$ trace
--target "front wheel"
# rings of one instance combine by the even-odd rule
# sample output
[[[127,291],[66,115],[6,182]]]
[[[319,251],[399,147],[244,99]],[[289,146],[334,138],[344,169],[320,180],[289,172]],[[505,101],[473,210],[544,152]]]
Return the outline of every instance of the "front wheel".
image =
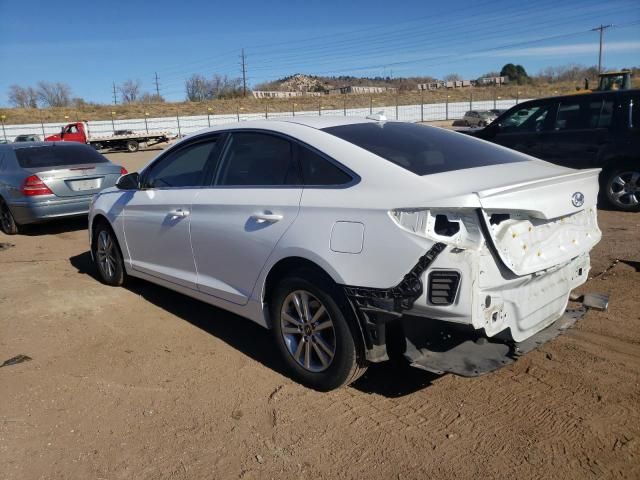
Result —
[[[328,391],[353,382],[366,371],[366,363],[362,357],[357,333],[346,316],[350,314],[342,303],[338,288],[327,280],[317,275],[293,275],[282,280],[275,290],[270,303],[273,332],[278,348],[293,377],[301,383],[317,390]]]
[[[604,191],[605,197],[610,206],[619,210],[628,211],[640,211],[640,168],[629,166],[622,166],[624,167],[615,168],[606,173],[604,185]]]
[[[95,227],[92,248],[93,259],[97,269],[100,278],[105,284],[113,286],[120,286],[124,283],[125,273],[124,262],[115,235],[109,226],[104,223],[101,223]]]
[[[14,235],[18,233],[18,226],[7,204],[0,197],[0,228],[5,234],[10,235]]]

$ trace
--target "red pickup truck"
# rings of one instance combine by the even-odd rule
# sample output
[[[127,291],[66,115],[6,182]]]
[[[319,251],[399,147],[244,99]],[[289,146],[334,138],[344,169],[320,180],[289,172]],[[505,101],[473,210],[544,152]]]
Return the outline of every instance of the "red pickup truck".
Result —
[[[87,122],[76,122],[68,124],[62,128],[60,133],[46,137],[44,141],[70,141],[90,144],[99,150],[104,148],[115,149],[122,149],[132,152],[137,152],[141,143],[145,143],[147,146],[169,141],[171,135],[169,132],[163,131],[135,132],[130,130],[116,130],[113,135],[103,136],[95,136],[90,134]]]

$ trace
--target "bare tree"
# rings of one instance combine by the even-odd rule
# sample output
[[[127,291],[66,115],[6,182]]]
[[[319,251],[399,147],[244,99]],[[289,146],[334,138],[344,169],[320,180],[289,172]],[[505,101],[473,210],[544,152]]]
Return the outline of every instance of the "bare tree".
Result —
[[[9,87],[9,92],[8,97],[9,103],[16,107],[25,108],[37,108],[37,93],[33,87],[22,87],[14,84]]]
[[[121,94],[122,103],[135,103],[138,99],[140,92],[141,82],[138,80],[134,80],[128,79],[121,85],[118,88]]]
[[[142,103],[146,104],[159,103],[163,103],[166,101],[165,100],[162,96],[155,93],[144,92],[139,98],[139,102]]]
[[[243,94],[243,83],[241,78],[230,78],[226,75],[222,76],[215,74],[210,83],[210,91],[213,98],[230,98],[240,96]]]
[[[66,84],[59,82],[46,82],[42,81],[38,83],[36,92],[38,99],[43,106],[52,107],[65,107],[70,104],[71,88]]]
[[[462,80],[462,78],[459,74],[455,73],[451,73],[447,75],[444,78],[445,81],[458,81]]]
[[[210,79],[206,79],[203,75],[195,74],[185,81],[186,96],[188,101],[200,102],[217,98],[228,98],[238,96],[242,94],[242,78],[230,78],[226,75],[214,74]]]
[[[210,88],[209,83],[204,76],[198,74],[194,74],[185,81],[185,86],[187,101],[196,102],[201,102],[210,99]]]

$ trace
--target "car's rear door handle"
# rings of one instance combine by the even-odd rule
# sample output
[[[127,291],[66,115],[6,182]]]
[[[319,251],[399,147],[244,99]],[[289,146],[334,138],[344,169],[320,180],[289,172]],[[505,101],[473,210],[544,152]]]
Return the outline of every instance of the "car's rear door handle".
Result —
[[[279,221],[283,219],[283,216],[279,214],[275,214],[268,212],[263,213],[255,214],[249,217],[259,223],[274,223]]]
[[[185,217],[189,216],[190,212],[190,211],[180,208],[168,212],[171,217]]]

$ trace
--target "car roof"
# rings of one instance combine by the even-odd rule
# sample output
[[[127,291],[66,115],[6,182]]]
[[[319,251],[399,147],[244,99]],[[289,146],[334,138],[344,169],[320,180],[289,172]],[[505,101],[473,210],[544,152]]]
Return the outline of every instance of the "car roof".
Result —
[[[14,150],[25,148],[40,147],[64,147],[64,148],[75,145],[81,145],[86,146],[85,144],[78,142],[52,142],[39,141],[35,142],[22,142],[2,144],[3,147],[8,148]]]
[[[589,92],[577,91],[574,93],[562,95],[532,99],[521,103],[526,103],[552,101],[557,101],[565,99],[581,98],[585,98],[601,96],[606,95],[615,95],[636,94],[640,93],[640,89],[629,89],[627,90],[620,90],[598,91]]]
[[[299,124],[318,129],[322,129],[331,127],[364,123],[375,123],[379,120],[360,117],[332,116],[294,116],[290,117],[286,117],[272,120],[277,121]]]
[[[301,126],[312,128],[318,130],[331,127],[364,123],[377,123],[381,121],[388,122],[393,120],[377,120],[360,117],[328,116],[294,116],[266,119],[249,120],[231,123],[222,124],[199,130],[187,135],[184,139],[209,133],[248,129],[254,129],[278,131],[282,133],[289,133],[292,127]],[[173,145],[178,145],[182,143],[181,141]]]

